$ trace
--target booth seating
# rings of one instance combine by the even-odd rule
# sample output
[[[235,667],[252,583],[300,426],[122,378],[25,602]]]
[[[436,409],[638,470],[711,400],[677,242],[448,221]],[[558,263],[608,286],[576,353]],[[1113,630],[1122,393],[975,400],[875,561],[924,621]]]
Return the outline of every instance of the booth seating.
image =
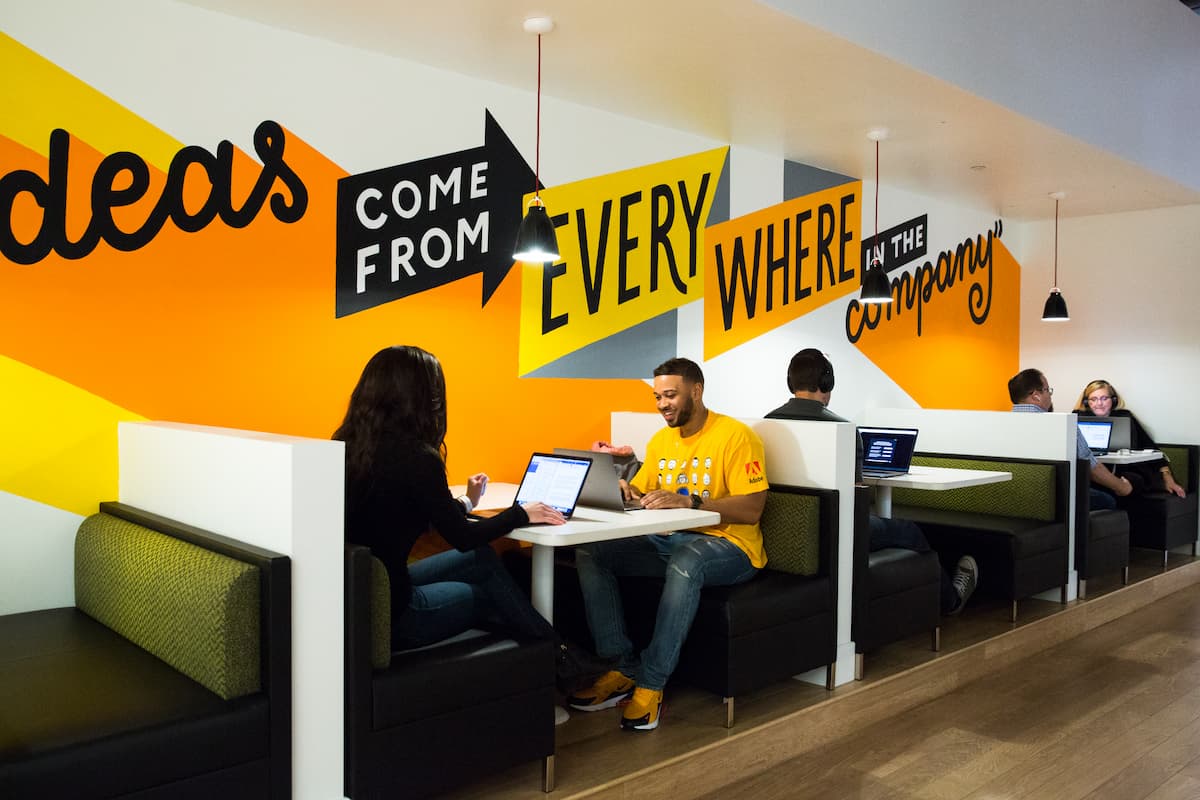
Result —
[[[291,797],[291,583],[289,558],[117,503],[105,503],[79,526],[75,541],[75,606],[0,616],[0,798],[135,798],[139,800],[284,799]]]
[[[1128,514],[1123,510],[1090,510],[1090,482],[1087,478],[1089,462],[1081,459],[1077,463],[1076,506],[1075,568],[1078,574],[1078,599],[1086,599],[1087,579],[1107,573],[1120,572],[1123,585],[1128,583],[1130,528]]]
[[[1119,499],[1119,504],[1129,514],[1130,542],[1134,546],[1163,551],[1163,568],[1167,565],[1168,550],[1190,544],[1192,555],[1196,555],[1198,527],[1200,523],[1197,493],[1200,483],[1197,472],[1200,467],[1200,446],[1184,444],[1160,444],[1159,448],[1170,461],[1172,471],[1177,482],[1185,489],[1187,495],[1184,499],[1165,492],[1148,492],[1135,497]]]
[[[893,517],[910,519],[919,524],[944,565],[953,566],[962,555],[971,554],[980,566],[980,593],[1000,596],[1012,602],[1012,621],[1016,621],[1018,600],[1059,586],[1065,604],[1068,575],[1068,530],[1071,462],[938,454],[918,454],[912,463],[927,466],[1004,471],[1012,473],[1012,481],[935,492],[898,488],[893,491]]]
[[[390,591],[387,570],[368,548],[345,545],[345,794],[353,800],[396,797],[415,798],[439,793],[523,762],[542,759],[544,792],[554,788],[555,720],[555,648],[551,641],[519,641],[497,632],[473,631],[424,648],[392,652],[390,645]]]
[[[761,521],[768,565],[749,581],[735,586],[703,588],[697,613],[672,679],[721,695],[726,703],[726,727],[734,726],[735,697],[780,680],[821,667],[826,669],[826,689],[834,687],[836,652],[836,563],[838,518],[838,491],[772,484]],[[661,578],[621,577],[620,586],[629,635],[636,648],[643,649],[650,640],[663,583]],[[591,644],[575,567],[560,562],[556,569],[555,598],[555,624],[570,639]],[[528,586],[529,560],[523,551],[507,554],[506,560],[515,574]]]
[[[855,494],[855,535],[853,555],[854,570],[852,620],[852,635],[855,645],[855,680],[862,680],[866,654],[882,646],[908,637],[922,631],[930,631],[932,651],[940,651],[940,607],[941,567],[937,553],[932,551],[921,553],[909,549],[887,548],[870,553],[868,519],[870,500],[870,488],[858,487]]]

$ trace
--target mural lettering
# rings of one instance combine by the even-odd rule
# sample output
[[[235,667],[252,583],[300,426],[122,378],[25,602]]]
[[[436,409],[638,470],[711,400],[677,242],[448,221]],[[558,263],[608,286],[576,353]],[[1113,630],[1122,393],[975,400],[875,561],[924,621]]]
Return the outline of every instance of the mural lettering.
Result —
[[[269,196],[271,212],[280,222],[291,223],[302,218],[307,208],[308,192],[302,180],[284,160],[285,135],[278,122],[263,121],[254,132],[254,147],[263,167],[248,197],[237,207],[232,188],[235,148],[228,140],[220,142],[215,154],[195,145],[182,148],[172,159],[162,192],[144,221],[134,231],[121,230],[112,213],[145,199],[151,186],[151,170],[139,155],[125,151],[111,153],[100,162],[91,180],[89,219],[85,232],[72,242],[68,235],[68,178],[70,162],[70,134],[61,128],[51,131],[47,178],[28,170],[17,170],[0,177],[0,211],[6,223],[0,226],[0,253],[15,264],[34,265],[53,252],[70,261],[87,257],[102,240],[118,251],[129,252],[146,246],[170,219],[182,232],[198,232],[218,218],[232,228],[243,228],[253,222]],[[13,209],[24,195],[42,209],[33,237],[22,241]],[[195,169],[202,171],[209,186],[203,206],[190,212],[184,204],[185,186]],[[290,196],[272,190],[278,179]]]
[[[513,267],[512,250],[522,214],[521,195],[534,184],[534,175],[491,114],[485,111],[484,146],[351,176],[339,180],[337,193],[336,316],[342,317],[482,272],[484,306]]]
[[[928,215],[922,215],[882,232],[875,237],[863,238],[860,264],[863,271],[871,264],[872,248],[886,271],[890,272],[927,255],[927,237]],[[879,245],[874,245],[877,238]]]
[[[677,209],[687,230],[687,279],[697,276],[697,243],[701,209],[705,206],[710,188],[711,173],[703,173],[694,198],[690,196],[686,181],[680,180],[673,185],[657,184],[650,189],[650,201],[644,205],[644,192],[639,190],[622,195],[617,201],[618,207],[615,243],[610,236],[613,213],[613,199],[605,199],[598,210],[598,230],[594,242],[588,238],[588,209],[576,208],[574,214],[587,315],[601,313],[606,264],[610,246],[616,249],[616,283],[615,305],[620,306],[638,298],[645,287],[649,293],[658,292],[660,284],[660,261],[664,260],[673,289],[682,295],[688,294],[688,287],[682,274],[670,236],[675,224]],[[553,281],[567,272],[565,262],[546,268],[542,297],[542,334],[548,333],[568,323],[569,313],[553,315]],[[556,228],[566,224],[570,215],[555,215]],[[649,230],[645,246],[635,230]],[[638,275],[631,274],[631,266],[637,269]],[[630,222],[636,216],[638,223]]]
[[[739,281],[741,285],[741,299],[746,318],[753,319],[757,313],[760,284],[765,291],[764,310],[768,312],[774,309],[774,290],[778,283],[781,305],[808,297],[813,292],[855,278],[855,270],[846,268],[845,245],[853,239],[853,233],[846,229],[846,209],[854,202],[854,194],[841,196],[838,206],[824,202],[817,207],[815,222],[811,210],[804,210],[790,219],[783,219],[777,235],[775,223],[768,223],[765,232],[765,258],[763,245],[764,229],[755,229],[750,271],[748,275],[744,239],[739,236],[734,240],[731,253],[727,258],[722,243],[715,243],[714,254],[724,329],[732,328]],[[805,260],[810,254],[814,257],[810,275],[805,272]],[[816,252],[806,245],[811,234]],[[836,270],[833,249],[837,247]]]
[[[706,233],[709,270],[705,281],[704,334],[704,358],[714,357],[857,289],[860,283],[855,242],[858,237],[858,200],[861,184],[854,182],[824,189],[708,228]]]
[[[924,306],[933,300],[935,291],[941,295],[969,276],[975,277],[977,272],[984,273],[970,285],[967,301],[968,312],[973,323],[980,326],[987,320],[991,307],[993,280],[992,257],[994,236],[998,238],[1003,227],[998,219],[994,228],[973,238],[967,238],[952,251],[945,250],[938,254],[936,265],[927,261],[911,273],[905,273],[891,281],[894,302],[886,305],[863,305],[853,298],[847,306],[845,325],[847,339],[852,343],[858,342],[865,330],[875,330],[883,321],[916,309],[916,335],[921,336]]]
[[[557,232],[560,257],[554,264],[522,264],[520,374],[526,375],[561,358],[703,297],[706,224],[727,155],[726,147],[546,189],[541,193]]]

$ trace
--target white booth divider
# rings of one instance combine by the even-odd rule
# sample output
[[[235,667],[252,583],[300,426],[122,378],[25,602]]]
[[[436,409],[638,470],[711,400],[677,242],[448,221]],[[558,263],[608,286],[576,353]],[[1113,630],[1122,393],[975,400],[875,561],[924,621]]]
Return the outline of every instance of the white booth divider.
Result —
[[[290,556],[292,563],[292,772],[293,798],[327,800],[344,796],[343,771],[343,518],[344,444],[339,442],[172,423],[123,422],[119,424],[119,499],[123,503]]]
[[[814,421],[739,418],[757,433],[763,442],[768,483],[839,490],[839,521],[837,562],[838,604],[837,627],[837,661],[834,681],[839,685],[852,681],[854,673],[854,644],[850,637],[851,629],[855,437],[854,425]],[[614,412],[611,416],[611,443],[632,445],[639,458],[644,458],[648,441],[654,433],[664,427],[663,419],[658,413]],[[797,677],[818,685],[825,684],[824,669],[818,669]]]
[[[916,450],[920,452],[971,455],[999,458],[1064,460],[1070,463],[1068,534],[1068,601],[1077,598],[1077,576],[1075,565],[1075,501],[1077,444],[1076,425],[1078,416],[1073,413],[1016,413],[1009,411],[981,411],[913,408],[876,408],[865,410],[860,425],[916,428],[918,432]],[[1042,599],[1060,601],[1059,591],[1055,589],[1036,595]]]
[[[0,615],[5,615],[74,605],[74,546],[76,530],[84,517],[77,514],[51,507],[16,495],[0,492]]]

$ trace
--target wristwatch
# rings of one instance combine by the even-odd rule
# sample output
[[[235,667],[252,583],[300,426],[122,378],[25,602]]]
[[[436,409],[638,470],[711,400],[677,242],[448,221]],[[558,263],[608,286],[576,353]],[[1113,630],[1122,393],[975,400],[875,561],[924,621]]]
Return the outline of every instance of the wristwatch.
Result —
[[[694,493],[690,495],[691,499],[691,509],[700,509],[702,502],[702,498],[700,494]]]

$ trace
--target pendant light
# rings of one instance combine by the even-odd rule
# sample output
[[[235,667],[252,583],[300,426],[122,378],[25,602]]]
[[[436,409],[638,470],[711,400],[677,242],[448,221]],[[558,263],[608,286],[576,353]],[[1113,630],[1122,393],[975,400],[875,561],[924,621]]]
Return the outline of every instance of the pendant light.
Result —
[[[544,202],[540,198],[540,110],[541,84],[541,35],[551,32],[554,27],[554,20],[548,17],[531,17],[524,21],[524,29],[527,33],[536,34],[538,43],[537,100],[534,196],[519,227],[513,256],[517,261],[540,263],[552,262],[560,257],[554,226],[547,213]]]
[[[1067,195],[1060,191],[1049,194],[1055,201],[1055,233],[1054,256],[1054,282],[1044,306],[1042,317],[1042,321],[1055,322],[1069,321],[1069,315],[1065,301],[1057,285],[1058,228],[1059,214],[1059,202]]]
[[[878,208],[879,186],[879,142],[888,136],[888,131],[885,127],[868,131],[867,138],[875,141],[875,233],[871,245],[870,264],[863,277],[859,301],[864,304],[890,304],[893,299],[890,282],[886,272],[878,256]]]

